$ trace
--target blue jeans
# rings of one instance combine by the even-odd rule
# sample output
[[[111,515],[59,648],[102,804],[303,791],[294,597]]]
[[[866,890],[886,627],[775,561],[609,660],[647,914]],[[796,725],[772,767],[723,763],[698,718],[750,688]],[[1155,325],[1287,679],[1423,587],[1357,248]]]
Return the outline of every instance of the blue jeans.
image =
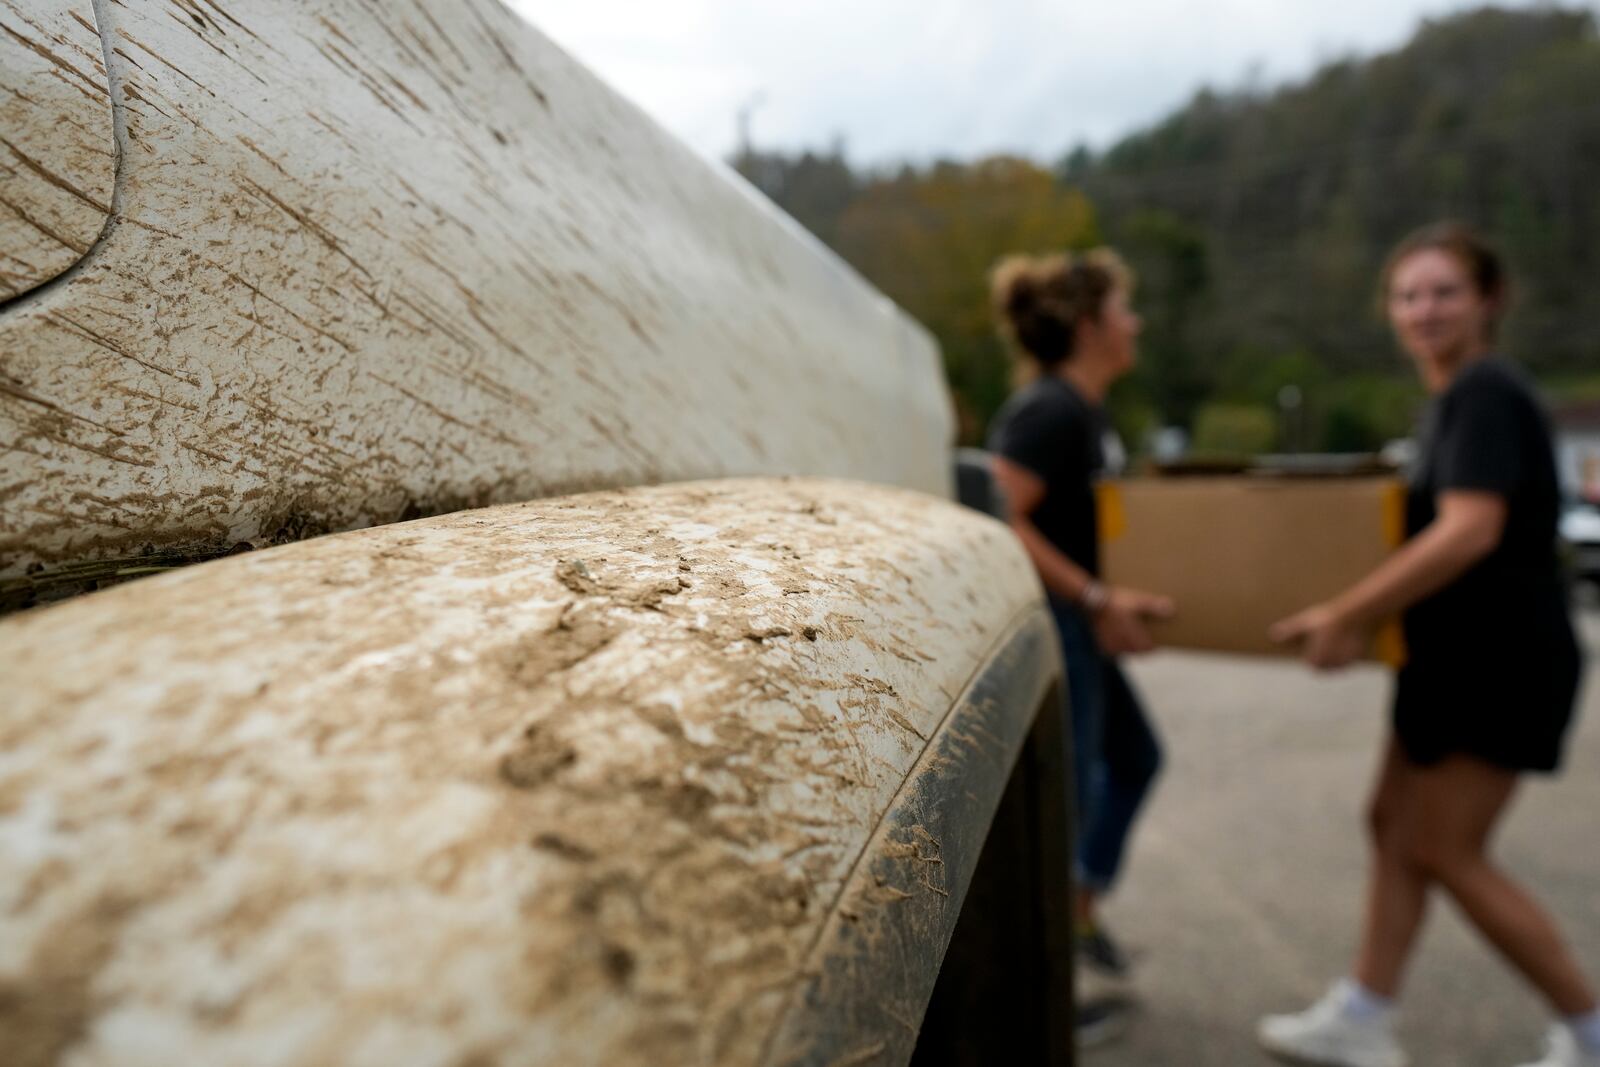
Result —
[[[1076,791],[1078,844],[1076,861],[1080,886],[1101,894],[1111,889],[1122,864],[1131,827],[1161,767],[1161,746],[1135,692],[1115,660],[1102,654],[1096,644],[1091,625],[1075,607],[1051,598],[1051,604],[1066,666]]]

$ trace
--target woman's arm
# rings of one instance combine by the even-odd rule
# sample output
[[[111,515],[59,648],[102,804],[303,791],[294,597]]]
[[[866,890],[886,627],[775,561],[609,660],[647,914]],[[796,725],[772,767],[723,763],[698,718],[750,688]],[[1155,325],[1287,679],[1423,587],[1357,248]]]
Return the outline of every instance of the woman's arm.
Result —
[[[1022,465],[994,456],[993,471],[1004,502],[1006,520],[1023,545],[1047,589],[1063,599],[1082,605],[1088,592],[1098,584],[1096,579],[1048,540],[1031,518],[1047,493],[1045,481]],[[1102,651],[1112,655],[1145,651],[1155,647],[1144,619],[1169,617],[1174,607],[1168,598],[1126,589],[1108,589],[1103,601],[1091,615]]]
[[[1273,625],[1270,636],[1280,643],[1302,643],[1301,656],[1315,668],[1332,669],[1344,666],[1363,655],[1373,627],[1454,581],[1495,549],[1503,535],[1507,512],[1506,499],[1498,493],[1475,490],[1450,490],[1439,494],[1437,518],[1365,578],[1336,597]]]
[[[992,469],[1001,493],[1006,520],[1022,543],[1047,589],[1061,598],[1077,603],[1095,580],[1047,539],[1030,517],[1043,501],[1047,490],[1045,481],[1026,467],[995,455],[992,459]]]

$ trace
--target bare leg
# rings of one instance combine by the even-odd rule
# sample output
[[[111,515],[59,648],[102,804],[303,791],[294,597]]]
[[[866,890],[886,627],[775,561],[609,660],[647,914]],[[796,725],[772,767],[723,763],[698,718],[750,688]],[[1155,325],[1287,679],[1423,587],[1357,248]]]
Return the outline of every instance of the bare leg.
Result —
[[[1515,791],[1516,775],[1472,757],[1454,756],[1431,768],[1415,768],[1408,777],[1405,827],[1407,854],[1413,867],[1445,889],[1486,939],[1549,1000],[1559,1014],[1571,1016],[1595,1010],[1595,992],[1566,946],[1552,919],[1524,890],[1489,860],[1486,849],[1492,831]]]
[[[1369,807],[1369,829],[1372,845],[1364,920],[1353,977],[1372,993],[1392,998],[1398,994],[1407,960],[1426,916],[1429,878],[1409,862],[1404,847],[1406,836],[1404,830],[1410,777],[1416,771],[1405,759],[1394,736],[1390,736]]]

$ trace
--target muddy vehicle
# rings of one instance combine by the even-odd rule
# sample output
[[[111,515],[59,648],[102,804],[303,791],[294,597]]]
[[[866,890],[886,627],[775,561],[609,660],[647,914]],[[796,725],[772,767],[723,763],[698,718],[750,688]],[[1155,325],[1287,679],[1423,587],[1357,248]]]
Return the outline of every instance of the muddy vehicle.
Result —
[[[1070,1063],[1069,875],[1058,656],[1036,577],[1004,526],[952,500],[951,416],[931,338],[738,179],[697,158],[517,18],[488,0],[316,0],[255,6],[209,0],[0,0],[0,596],[0,1058],[8,1065],[528,1065]]]

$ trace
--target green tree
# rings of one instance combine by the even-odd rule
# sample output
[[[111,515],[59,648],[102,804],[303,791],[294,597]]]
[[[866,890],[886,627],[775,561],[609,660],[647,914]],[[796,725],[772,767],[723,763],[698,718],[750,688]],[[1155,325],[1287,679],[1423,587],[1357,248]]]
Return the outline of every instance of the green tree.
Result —
[[[1112,393],[1113,415],[1134,441],[1158,422],[1193,426],[1205,405],[1264,410],[1286,425],[1277,403],[1286,385],[1300,389],[1304,401],[1282,446],[1372,448],[1400,432],[1415,407],[1416,387],[1377,310],[1376,283],[1386,250],[1409,229],[1446,215],[1481,225],[1507,252],[1516,291],[1503,345],[1546,377],[1591,382],[1600,368],[1600,317],[1590,310],[1600,280],[1600,40],[1592,11],[1551,7],[1511,10],[1488,7],[1422,23],[1410,43],[1384,55],[1331,61],[1300,84],[1202,91],[1174,113],[1097,154],[1081,145],[1066,153],[1053,176],[1024,159],[951,162],[866,174],[849,167],[842,148],[793,154],[747,151],[732,162],[742,173],[927,325],[939,339],[964,417],[963,437],[973,441],[1010,386],[1008,365],[993,331],[986,291],[986,271],[1003,253],[1084,247],[1106,235],[1131,260],[1142,280],[1136,305],[1146,321],[1141,368]]]
[[[1330,62],[1302,83],[1270,90],[1202,91],[1175,113],[1089,159],[1080,150],[1060,165],[1093,198],[1105,229],[1128,246],[1152,216],[1170,219],[1192,231],[1205,250],[1209,284],[1200,302],[1149,289],[1144,307],[1152,322],[1149,369],[1163,389],[1222,387],[1240,353],[1311,353],[1329,377],[1405,375],[1374,301],[1382,257],[1402,233],[1440,217],[1458,217],[1483,227],[1508,254],[1517,293],[1503,344],[1542,374],[1575,375],[1600,366],[1600,318],[1587,311],[1600,279],[1600,98],[1600,41],[1592,11],[1549,7],[1513,11],[1490,7],[1424,23],[1406,46],[1383,55]],[[1377,437],[1388,418],[1333,405],[1324,414],[1343,443]],[[1164,367],[1167,343],[1155,323],[1182,314],[1186,367]],[[1353,393],[1352,404],[1378,401]]]
[[[1209,287],[1209,269],[1205,239],[1200,230],[1167,211],[1150,209],[1131,212],[1118,227],[1116,243],[1135,269],[1138,277],[1138,306],[1146,325],[1140,343],[1140,364],[1135,373],[1133,388],[1144,396],[1164,423],[1191,429],[1197,408],[1213,389],[1212,373],[1203,361],[1194,329]]]
[[[840,218],[838,250],[871,281],[932,330],[942,348],[951,385],[964,412],[963,437],[972,442],[1011,387],[1011,367],[997,335],[989,301],[988,271],[1001,256],[1015,252],[1037,253],[1093,246],[1098,236],[1093,208],[1079,191],[1060,185],[1049,171],[1025,160],[994,157],[971,165],[940,163],[924,171],[909,170],[868,184]]]

